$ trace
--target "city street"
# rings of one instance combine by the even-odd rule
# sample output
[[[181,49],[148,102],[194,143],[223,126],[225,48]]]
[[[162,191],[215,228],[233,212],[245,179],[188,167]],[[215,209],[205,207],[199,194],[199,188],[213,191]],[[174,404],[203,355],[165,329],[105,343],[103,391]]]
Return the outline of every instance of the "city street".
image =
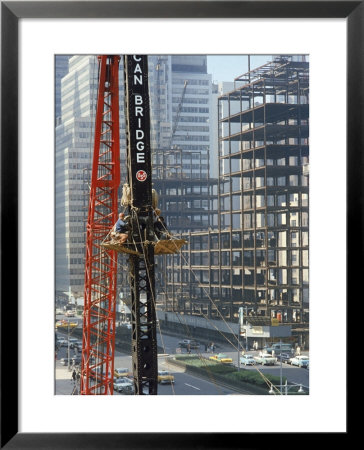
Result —
[[[158,357],[158,366],[159,370],[168,370],[175,376],[175,384],[160,384],[158,387],[158,395],[225,395],[236,394],[236,391],[224,387],[220,387],[215,383],[201,379],[189,374],[185,373],[184,369],[168,363],[165,357]],[[55,395],[71,395],[75,385],[72,379],[72,371],[66,366],[61,365],[59,359],[66,355],[68,349],[62,348],[59,353],[56,363],[56,370]],[[124,355],[116,351],[115,368],[128,368],[131,372],[131,356]],[[113,395],[123,395],[116,392]]]
[[[178,343],[183,339],[174,336],[164,335],[161,337],[158,332],[158,345],[163,348],[163,354],[158,357],[158,370],[169,370],[175,376],[175,381],[174,385],[159,385],[158,391],[158,395],[229,395],[238,393],[230,389],[220,386],[215,382],[202,379],[186,373],[184,369],[175,365],[168,363],[167,357],[178,353],[187,353],[186,349],[179,350]],[[281,366],[279,362],[273,366],[263,366],[259,365],[251,366],[245,366],[241,365],[241,370],[259,371],[264,374],[271,374],[280,377],[282,372],[282,376],[287,378],[289,384],[296,384],[309,388],[309,370],[293,366],[283,363],[281,372]],[[56,376],[55,391],[56,395],[70,395],[74,388],[74,384],[71,380],[71,373],[66,366],[61,365],[60,359],[66,357],[68,351],[67,347],[62,347],[57,351],[56,370]],[[218,343],[218,347],[214,353],[223,353],[232,358],[235,366],[238,367],[238,357],[237,352],[229,343],[225,344]],[[115,368],[128,368],[131,373],[132,368],[130,355],[126,355],[117,351],[115,353]],[[191,354],[198,354],[202,357],[208,358],[212,353],[205,352],[205,348],[202,344],[199,349],[191,349]],[[70,349],[70,358],[78,351]],[[256,356],[260,351],[249,351],[249,353]],[[59,336],[66,337],[66,333],[58,333]],[[119,395],[115,391],[115,395]]]

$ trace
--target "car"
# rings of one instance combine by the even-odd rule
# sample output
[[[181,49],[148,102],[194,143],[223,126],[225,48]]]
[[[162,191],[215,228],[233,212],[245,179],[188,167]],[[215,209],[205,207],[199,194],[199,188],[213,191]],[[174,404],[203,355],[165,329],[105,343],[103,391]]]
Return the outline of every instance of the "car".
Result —
[[[58,338],[56,342],[57,346],[62,347],[67,347],[68,345],[68,340],[65,338]]]
[[[291,357],[290,364],[292,365],[300,367],[307,368],[309,365],[309,357],[304,355],[300,355],[292,358]]]
[[[56,326],[57,330],[59,328],[69,329],[67,328],[74,328],[78,326],[78,322],[70,322],[66,320],[61,320],[56,322]]]
[[[256,363],[256,362],[253,355],[249,354],[245,354],[240,357],[240,363],[245,365],[255,365]]]
[[[267,353],[272,354],[274,351],[274,355],[277,355],[283,352],[291,354],[291,358],[294,352],[292,344],[288,343],[276,343],[269,346],[264,347],[264,352]]]
[[[197,341],[193,340],[184,339],[178,343],[178,346],[182,348],[187,348],[189,344],[190,346],[190,348],[199,348],[200,346],[200,345]]]
[[[158,383],[165,384],[171,384],[175,382],[174,375],[172,375],[169,371],[163,370],[159,371],[158,372]]]
[[[278,361],[282,361],[282,363],[285,363],[290,364],[291,356],[290,354],[286,353],[279,353],[281,354],[277,355],[277,359]]]
[[[126,387],[134,387],[134,385],[132,381],[124,377],[122,377],[114,381],[113,387],[115,391],[119,392],[123,392],[124,391]]]
[[[60,359],[60,364],[64,365],[64,366],[68,365],[68,358],[66,357]]]
[[[73,310],[68,310],[67,312],[66,310],[65,316],[70,317],[74,317],[75,315],[75,311]]]
[[[128,368],[115,368],[114,371],[114,376],[117,378],[123,377],[127,377],[131,375]]]
[[[268,353],[263,353],[259,355],[254,357],[255,361],[259,364],[264,365],[275,365],[277,361],[277,358]]]
[[[219,354],[213,355],[209,357],[210,360],[214,360],[214,361],[223,363],[224,364],[232,364],[232,358],[229,358],[226,354],[220,353]]]
[[[79,348],[79,345],[82,350],[82,341],[78,340],[80,339],[73,338],[69,338],[69,344],[71,349],[76,348],[76,347]]]

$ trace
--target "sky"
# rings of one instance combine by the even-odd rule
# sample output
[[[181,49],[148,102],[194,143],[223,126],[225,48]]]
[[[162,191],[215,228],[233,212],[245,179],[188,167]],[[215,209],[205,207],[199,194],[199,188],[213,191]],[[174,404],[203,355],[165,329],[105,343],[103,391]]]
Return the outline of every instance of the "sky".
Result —
[[[237,77],[247,72],[248,70],[248,55],[207,55],[207,72],[212,74],[212,81],[233,81]],[[252,69],[261,66],[272,59],[272,55],[251,55],[250,60],[250,68]]]

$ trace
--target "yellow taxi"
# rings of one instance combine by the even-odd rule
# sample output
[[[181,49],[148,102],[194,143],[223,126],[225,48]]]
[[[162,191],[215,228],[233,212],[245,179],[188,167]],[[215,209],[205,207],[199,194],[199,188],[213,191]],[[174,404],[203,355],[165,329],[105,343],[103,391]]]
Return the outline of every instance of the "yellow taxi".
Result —
[[[63,328],[68,329],[68,327],[70,328],[74,328],[78,326],[78,322],[69,322],[66,320],[61,320],[56,322],[56,328]]]
[[[232,358],[229,358],[227,355],[220,353],[219,354],[213,355],[209,357],[210,360],[214,360],[214,361],[223,363],[224,364],[232,364]]]
[[[170,384],[174,383],[174,377],[170,372],[165,370],[160,370],[162,371],[158,371],[158,383],[165,384]]]
[[[127,377],[131,375],[128,368],[115,368],[114,371],[114,377],[116,378]]]

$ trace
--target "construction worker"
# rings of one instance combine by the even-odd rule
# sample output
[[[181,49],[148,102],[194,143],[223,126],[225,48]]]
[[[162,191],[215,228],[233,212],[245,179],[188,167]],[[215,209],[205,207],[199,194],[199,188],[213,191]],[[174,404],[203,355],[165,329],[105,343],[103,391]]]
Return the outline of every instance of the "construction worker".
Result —
[[[117,221],[113,228],[112,237],[118,241],[121,244],[125,243],[128,237],[128,228],[127,224],[125,220],[125,215],[124,213],[120,213]]]

